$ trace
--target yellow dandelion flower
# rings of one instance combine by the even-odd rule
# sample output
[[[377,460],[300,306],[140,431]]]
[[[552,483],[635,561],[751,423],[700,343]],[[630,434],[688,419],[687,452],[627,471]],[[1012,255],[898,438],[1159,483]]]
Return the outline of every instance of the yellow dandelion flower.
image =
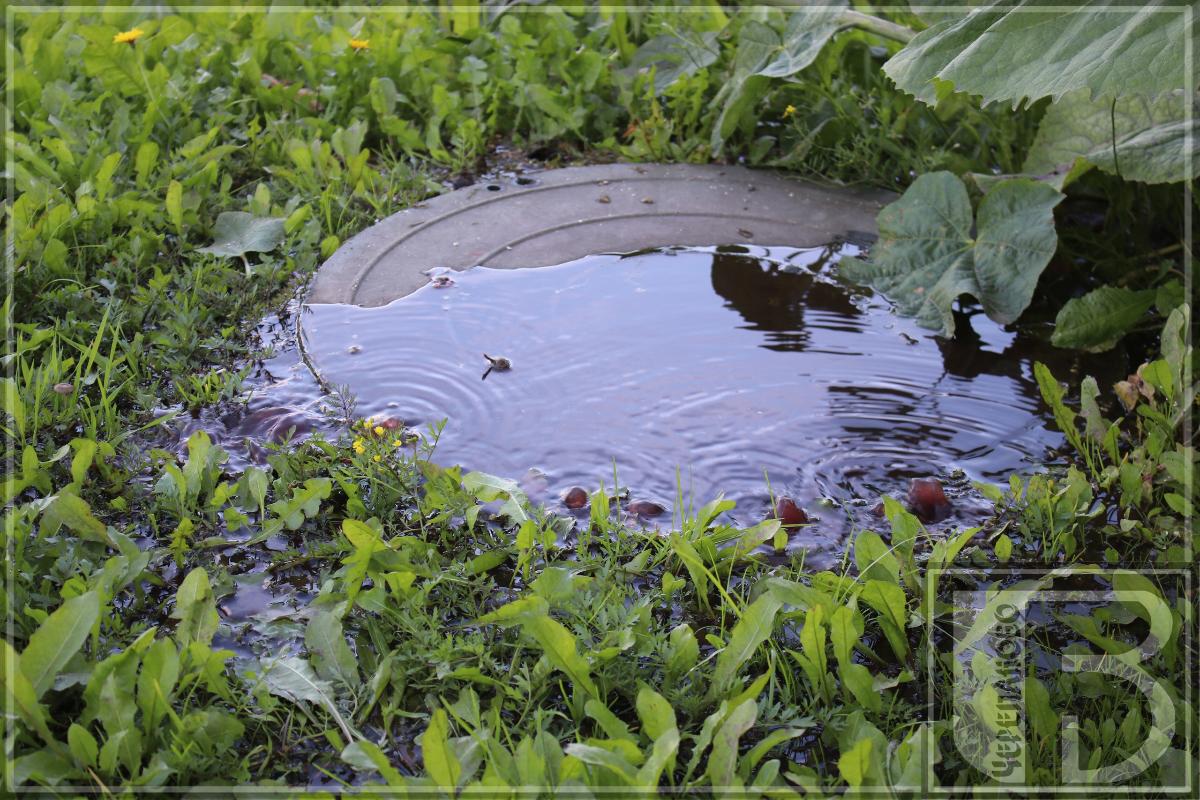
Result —
[[[354,50],[357,51],[369,49],[369,39],[355,39],[353,38],[349,40],[349,47]]]
[[[782,116],[785,119],[795,115],[797,112],[796,106],[790,104],[786,106]]]
[[[373,458],[374,462],[379,462],[382,460],[382,456],[377,454]]]
[[[380,426],[375,426],[373,430],[375,435],[379,436],[383,435],[385,431],[384,427]]]
[[[130,30],[116,34],[113,38],[113,43],[127,43],[132,45],[141,37],[146,34],[143,30],[135,27]]]

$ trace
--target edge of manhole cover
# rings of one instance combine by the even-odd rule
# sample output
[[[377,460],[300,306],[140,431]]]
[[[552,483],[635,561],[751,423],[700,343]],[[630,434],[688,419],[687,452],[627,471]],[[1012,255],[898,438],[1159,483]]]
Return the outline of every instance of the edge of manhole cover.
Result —
[[[816,246],[847,237],[874,236],[876,214],[896,196],[884,190],[822,186],[775,172],[720,165],[615,164],[557,169],[475,185],[441,195],[392,215],[353,237],[318,269],[305,301],[310,304],[333,303],[382,306],[410,293],[429,281],[428,271],[436,268],[465,269],[480,265],[496,268],[547,266],[601,253],[623,253],[664,246],[742,244]]]

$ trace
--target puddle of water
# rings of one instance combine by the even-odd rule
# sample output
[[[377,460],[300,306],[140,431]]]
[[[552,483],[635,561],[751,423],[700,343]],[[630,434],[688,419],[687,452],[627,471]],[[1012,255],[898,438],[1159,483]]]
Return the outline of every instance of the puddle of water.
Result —
[[[883,492],[901,496],[913,477],[940,476],[956,508],[944,525],[977,523],[991,508],[969,488],[969,479],[1003,481],[1011,473],[1047,462],[1048,450],[1061,445],[1031,377],[1034,359],[1059,367],[1077,357],[1024,334],[1008,331],[971,310],[961,316],[959,339],[948,342],[894,314],[886,299],[836,278],[836,260],[854,247],[833,248],[673,248],[627,255],[598,255],[555,267],[516,270],[476,269],[457,272],[383,308],[324,305],[304,307],[306,345],[329,385],[348,385],[358,399],[358,413],[396,417],[417,428],[448,420],[434,459],[506,476],[545,475],[545,493],[533,500],[554,503],[571,486],[613,485],[614,469],[633,499],[653,501],[671,510],[702,503],[722,492],[739,504],[734,519],[747,524],[762,518],[770,507],[769,490],[794,497],[817,521],[793,537],[793,545],[836,556],[854,525],[876,522],[869,512]],[[510,359],[511,370],[486,372],[485,353]]]
[[[195,430],[204,430],[229,456],[224,468],[232,474],[243,471],[247,466],[264,463],[271,447],[287,441],[299,442],[318,429],[331,434],[337,426],[322,412],[330,403],[314,376],[299,356],[293,319],[298,310],[299,303],[293,303],[283,315],[273,314],[259,322],[257,336],[270,355],[254,362],[242,385],[248,397],[247,402],[207,407],[193,414],[179,408],[161,409],[160,413],[174,412],[177,416],[152,434],[150,444],[175,450],[184,459],[187,455],[186,441]]]

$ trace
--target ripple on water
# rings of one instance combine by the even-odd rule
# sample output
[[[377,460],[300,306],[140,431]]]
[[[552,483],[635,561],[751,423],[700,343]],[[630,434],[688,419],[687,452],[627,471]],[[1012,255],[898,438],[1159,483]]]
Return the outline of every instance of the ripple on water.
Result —
[[[593,256],[556,267],[519,270],[477,268],[454,274],[453,286],[428,286],[383,308],[309,305],[305,325],[309,350],[329,384],[350,386],[361,413],[394,415],[417,427],[448,421],[438,446],[437,460],[509,476],[543,470],[551,499],[572,485],[612,485],[614,470],[633,497],[700,505],[720,492],[739,502],[738,521],[753,522],[769,508],[768,486],[815,510],[820,522],[795,536],[795,545],[837,555],[855,522],[848,509],[873,506],[882,492],[902,495],[912,477],[965,475],[951,490],[961,511],[946,524],[971,522],[986,506],[970,499],[967,478],[997,480],[1036,461],[1061,443],[1037,397],[1029,366],[1044,348],[979,316],[960,322],[986,345],[969,351],[895,316],[885,299],[835,277],[839,249],[735,247],[677,248],[626,255]],[[511,358],[513,369],[481,380],[487,365],[483,353]]]

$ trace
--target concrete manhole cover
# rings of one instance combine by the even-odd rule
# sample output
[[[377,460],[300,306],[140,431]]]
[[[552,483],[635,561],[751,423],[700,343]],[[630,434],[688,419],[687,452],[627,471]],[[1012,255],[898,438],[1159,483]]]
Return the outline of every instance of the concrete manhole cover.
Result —
[[[838,239],[875,232],[875,214],[895,196],[883,191],[818,186],[773,173],[719,165],[639,165],[621,164],[558,169],[504,182],[483,183],[445,194],[393,215],[352,238],[317,271],[307,302],[381,306],[408,294],[430,281],[427,271],[436,268],[466,269],[475,266],[509,268],[558,265],[590,254],[631,252],[663,246],[740,244],[818,246]]]

